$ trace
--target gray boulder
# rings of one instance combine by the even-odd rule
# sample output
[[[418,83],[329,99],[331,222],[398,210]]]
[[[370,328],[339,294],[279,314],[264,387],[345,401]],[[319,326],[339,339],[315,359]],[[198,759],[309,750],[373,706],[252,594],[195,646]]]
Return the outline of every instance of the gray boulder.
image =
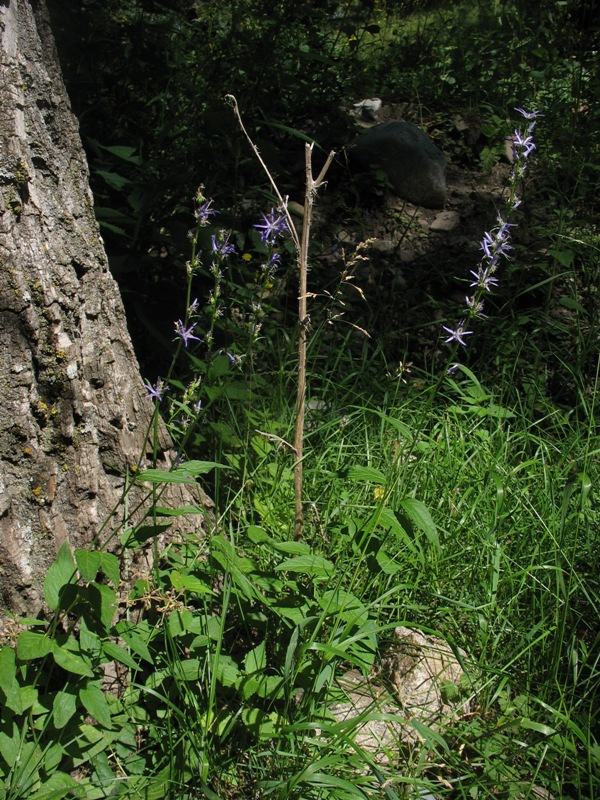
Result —
[[[398,196],[412,203],[430,208],[438,208],[444,205],[446,198],[446,161],[443,153],[417,126],[409,122],[391,121],[372,128],[359,136],[351,150],[351,157],[358,170],[366,172],[376,167],[384,172],[392,188]]]

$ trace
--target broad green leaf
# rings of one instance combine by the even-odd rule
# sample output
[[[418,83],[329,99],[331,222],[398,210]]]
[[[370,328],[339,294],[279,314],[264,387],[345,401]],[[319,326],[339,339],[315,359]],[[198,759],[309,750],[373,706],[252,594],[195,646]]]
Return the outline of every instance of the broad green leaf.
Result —
[[[122,190],[126,185],[131,184],[130,180],[114,172],[105,170],[95,170],[95,173],[104,179],[107,184],[118,191]]]
[[[295,625],[299,625],[306,620],[310,612],[310,607],[305,598],[295,597],[290,597],[271,604],[270,609],[281,618],[291,621]]]
[[[94,583],[88,587],[87,596],[98,614],[101,622],[105,631],[109,631],[113,623],[117,611],[118,603],[115,589],[105,584]]]
[[[319,604],[324,611],[331,615],[339,615],[341,619],[358,624],[364,621],[367,611],[365,607],[356,596],[346,590],[339,587],[331,590],[326,590],[318,599]]]
[[[177,570],[173,570],[170,575],[170,579],[173,586],[177,591],[186,591],[200,596],[207,595],[214,595],[212,588],[202,579],[196,576],[180,572]]]
[[[82,786],[67,774],[55,770],[41,785],[37,790],[28,796],[28,800],[61,800],[66,797],[70,797],[85,798],[85,792]]]
[[[388,575],[393,575],[399,572],[404,567],[396,561],[381,547],[376,553],[375,558],[382,572]]]
[[[99,784],[104,787],[109,787],[115,780],[115,776],[111,767],[108,755],[103,751],[96,754],[90,761],[95,770]]]
[[[129,653],[122,646],[110,641],[103,642],[102,648],[104,653],[109,659],[113,659],[134,670],[140,670],[139,666]]]
[[[75,714],[77,709],[77,700],[76,695],[66,691],[59,691],[55,696],[53,704],[53,722],[56,728],[61,729],[66,725]]]
[[[20,688],[16,676],[16,667],[15,650],[11,647],[5,646],[0,649],[0,690],[5,694],[5,706],[17,714],[23,713],[23,706]]]
[[[135,475],[134,480],[137,482],[148,482],[157,484],[166,483],[195,483],[194,478],[199,475],[205,474],[216,468],[226,468],[226,465],[215,462],[192,460],[187,462],[183,462],[174,469],[170,471],[155,469],[149,469],[141,471]]]
[[[384,485],[386,481],[385,475],[379,470],[375,468],[367,466],[353,466],[348,471],[348,478],[351,480],[362,482],[374,483],[378,485]]]
[[[218,662],[215,670],[218,680],[225,686],[234,686],[240,675],[240,671],[238,666],[234,660],[229,656],[222,653],[218,658]]]
[[[61,590],[69,584],[76,583],[77,579],[75,565],[69,546],[65,541],[59,551],[56,559],[50,567],[44,581],[44,595],[47,603],[51,609],[56,610],[59,608]]]
[[[141,156],[135,154],[137,148],[129,146],[121,145],[110,146],[98,144],[99,147],[117,157],[132,164],[140,165],[142,162]]]
[[[14,767],[19,756],[21,741],[21,735],[15,721],[13,722],[11,736],[4,732],[0,732],[0,753],[10,768]]]
[[[79,655],[64,646],[59,645],[55,640],[53,648],[53,655],[56,663],[64,669],[74,674],[86,677],[93,677],[93,672],[87,661]]]
[[[276,572],[284,571],[305,574],[318,579],[330,579],[335,573],[335,567],[332,562],[319,555],[306,555],[288,559],[275,567]]]
[[[534,731],[541,734],[545,736],[552,736],[556,733],[555,729],[549,726],[542,723],[539,723],[527,718],[522,718],[519,722],[519,726],[525,729]]]
[[[266,647],[266,643],[263,639],[263,641],[247,653],[244,659],[244,668],[247,675],[264,671],[267,665]]]
[[[80,573],[83,580],[90,582],[95,580],[100,566],[101,558],[101,554],[96,551],[92,551],[85,549],[76,549],[74,552],[75,560]]]
[[[106,728],[112,728],[112,721],[109,706],[105,695],[102,691],[99,686],[90,682],[87,686],[79,691],[79,696],[81,701],[87,712]]]
[[[195,480],[190,474],[179,470],[170,471],[151,468],[139,472],[134,477],[135,483],[142,483],[144,482],[156,484],[168,483],[179,484],[194,484]]]
[[[126,547],[136,547],[143,544],[167,531],[171,526],[172,522],[158,523],[150,525],[141,525],[134,528],[127,528],[121,538],[122,545]]]
[[[383,507],[378,510],[376,518],[381,527],[392,532],[397,538],[405,543],[413,553],[422,559],[422,554],[400,522],[393,510],[388,507]]]
[[[117,589],[120,583],[120,574],[119,559],[113,553],[101,552],[101,563],[100,561],[101,568],[107,578],[113,585]]]
[[[16,646],[17,657],[23,661],[27,661],[43,657],[52,652],[54,648],[54,644],[53,640],[40,633],[29,631],[25,631],[18,635]]]
[[[125,643],[129,646],[132,651],[151,664],[153,663],[153,658],[148,647],[147,642],[150,637],[150,631],[142,628],[143,633],[140,632],[136,626],[126,621],[122,621],[116,627],[117,631]]]
[[[190,460],[180,464],[175,471],[181,472],[196,476],[209,473],[214,469],[227,469],[227,465],[217,462],[194,460]]]
[[[203,671],[203,664],[199,659],[189,658],[178,663],[175,672],[177,676],[182,678],[187,681],[199,681]]]
[[[44,767],[47,773],[55,772],[66,754],[66,752],[60,742],[56,742],[49,746],[45,752],[43,761]]]
[[[203,514],[206,512],[196,506],[188,505],[173,509],[158,506],[150,511],[149,511],[147,516],[153,516],[154,513],[158,516],[178,516],[196,514]]]
[[[400,506],[411,522],[423,532],[428,540],[438,551],[440,546],[438,531],[428,508],[420,501],[410,497],[400,501]]]

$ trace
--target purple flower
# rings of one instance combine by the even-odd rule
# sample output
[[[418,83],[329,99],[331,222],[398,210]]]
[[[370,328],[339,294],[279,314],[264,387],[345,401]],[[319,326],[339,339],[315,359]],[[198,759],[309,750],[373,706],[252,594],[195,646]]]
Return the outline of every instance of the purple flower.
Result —
[[[442,328],[451,335],[445,340],[445,343],[450,343],[454,341],[458,342],[461,345],[466,346],[466,343],[463,338],[464,336],[472,334],[474,332],[464,330],[465,320],[461,320],[457,326],[455,330],[445,326]]]
[[[218,240],[216,235],[212,235],[211,240],[213,253],[222,257],[235,253],[235,246],[228,241],[229,235],[225,236],[221,233]]]
[[[189,307],[188,312],[190,316],[196,313],[198,309],[199,305],[199,302],[197,298],[195,298]]]
[[[288,224],[286,218],[283,214],[275,215],[275,210],[273,207],[269,215],[262,214],[264,222],[253,226],[261,231],[260,236],[263,243],[267,245],[272,245],[278,236],[289,230]]]
[[[481,318],[485,318],[486,316],[483,312],[484,307],[483,302],[479,300],[477,296],[465,297],[467,308],[473,315]]]
[[[145,387],[148,391],[146,398],[158,401],[159,402],[161,401],[164,393],[169,391],[169,387],[165,387],[162,380],[158,379],[153,387],[149,382],[145,381],[144,384]]]
[[[486,267],[479,266],[477,273],[471,269],[471,273],[477,280],[469,285],[472,287],[478,286],[477,287],[485,291],[491,291],[492,288],[498,285],[498,279],[492,276],[493,268],[490,264]]]
[[[232,354],[224,349],[219,350],[219,354],[223,354],[227,355],[227,356],[232,364],[232,365],[236,365],[238,362],[237,358]]]
[[[528,112],[520,107],[515,107],[515,110],[519,112],[525,119],[530,120],[534,120],[540,117],[544,116],[538,109],[532,112]]]
[[[190,340],[194,340],[201,341],[201,339],[193,334],[193,332],[196,326],[196,323],[192,323],[186,330],[184,323],[179,319],[175,324],[175,331],[176,335],[180,336],[184,343],[184,346],[187,347]]]
[[[481,242],[481,247],[486,257],[491,261],[490,266],[495,266],[501,255],[509,258],[508,251],[513,250],[512,246],[508,242],[508,230],[503,227],[500,230],[494,233],[485,232],[483,240]]]
[[[208,199],[203,202],[200,207],[195,210],[194,214],[198,223],[202,226],[208,225],[210,217],[219,213],[211,208],[213,201],[212,199]]]
[[[520,159],[520,158],[527,159],[530,154],[536,147],[531,132],[528,136],[524,136],[519,130],[514,130],[513,147],[515,158]]]

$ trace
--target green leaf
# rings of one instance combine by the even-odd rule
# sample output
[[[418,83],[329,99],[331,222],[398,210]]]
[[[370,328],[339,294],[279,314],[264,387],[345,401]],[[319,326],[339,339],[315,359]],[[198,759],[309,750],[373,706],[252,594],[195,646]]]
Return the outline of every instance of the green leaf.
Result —
[[[437,731],[421,722],[418,719],[414,718],[410,720],[410,724],[417,732],[427,748],[436,751],[438,745],[449,754],[449,747],[444,737]]]
[[[128,547],[136,547],[164,533],[171,527],[172,522],[166,523],[158,523],[150,525],[142,525],[126,529],[121,539],[123,546]]]
[[[258,645],[247,653],[244,659],[244,668],[247,675],[264,671],[267,665],[266,646],[266,642],[264,641]]]
[[[28,800],[61,800],[66,796],[84,798],[85,794],[83,787],[67,774],[55,770],[46,781],[33,793],[28,796]]]
[[[561,264],[561,266],[568,268],[572,266],[575,254],[573,250],[563,250],[556,248],[549,248],[548,254]]]
[[[422,554],[398,519],[393,510],[388,507],[381,507],[376,514],[376,519],[383,528],[392,532],[397,538],[405,543],[414,554],[422,558]]]
[[[190,505],[172,509],[158,506],[147,513],[149,517],[155,514],[158,516],[178,516],[196,514],[204,514],[205,512],[200,508]]]
[[[113,553],[101,552],[101,568],[107,578],[113,585],[117,589],[120,583],[120,574],[119,559]]]
[[[377,485],[385,485],[386,479],[385,475],[380,470],[367,466],[353,466],[348,471],[348,479],[361,482],[373,483]]]
[[[81,701],[87,712],[106,728],[112,728],[112,721],[109,706],[105,695],[97,684],[93,683],[88,683],[87,687],[80,690],[79,695]]]
[[[153,657],[147,645],[147,641],[150,637],[150,630],[145,630],[143,634],[138,631],[137,627],[126,621],[122,621],[116,627],[117,631],[123,640],[129,647],[135,653],[150,664],[154,663]]]
[[[64,669],[74,674],[86,677],[93,677],[94,673],[86,660],[66,647],[58,644],[55,640],[53,646],[53,655],[56,663]]]
[[[422,502],[413,498],[406,498],[399,503],[402,509],[411,522],[424,533],[430,544],[439,550],[440,544],[437,528],[426,505]]]
[[[122,647],[111,641],[107,641],[103,643],[102,648],[104,653],[109,659],[113,659],[134,670],[140,670],[139,666],[128,652]]]
[[[29,631],[25,631],[18,635],[16,646],[16,650],[18,658],[24,661],[33,660],[37,658],[41,658],[52,652],[54,648],[54,644],[53,640],[40,633]]]
[[[76,549],[74,552],[75,560],[80,573],[83,580],[90,582],[95,580],[101,561],[101,554],[96,551],[92,551],[85,549]]]
[[[207,585],[206,581],[196,576],[180,572],[177,570],[173,570],[170,575],[170,579],[173,586],[177,591],[186,591],[200,596],[215,595],[211,587]]]
[[[22,714],[23,710],[20,688],[16,676],[16,663],[15,652],[12,647],[4,646],[0,648],[0,690],[5,694],[5,706],[17,714]]]
[[[170,471],[150,468],[139,472],[134,477],[134,482],[139,483],[145,482],[155,484],[171,483],[176,484],[194,484],[195,482],[192,476],[180,470],[176,470]]]
[[[77,709],[77,699],[75,695],[67,691],[59,691],[55,696],[53,704],[53,721],[56,728],[63,729],[66,725],[75,714]]]
[[[13,722],[12,729],[12,737],[2,731],[0,733],[0,751],[4,759],[10,768],[14,767],[19,757],[21,746],[21,734],[15,722]]]
[[[99,147],[117,157],[129,163],[132,163],[139,166],[142,162],[141,156],[135,155],[136,149],[135,147],[127,146],[107,146],[98,144]]]
[[[227,465],[217,462],[194,460],[190,460],[179,465],[176,470],[185,473],[196,476],[209,473],[215,468],[224,469],[228,469]]]
[[[120,191],[127,185],[131,184],[130,180],[114,172],[105,170],[95,170],[95,173],[105,180],[107,184],[118,191]]]
[[[297,573],[306,574],[317,579],[326,580],[332,577],[335,573],[335,567],[332,562],[319,555],[306,555],[288,559],[275,567],[275,571],[279,572],[283,571]]]
[[[59,551],[56,559],[50,567],[44,581],[44,595],[47,603],[51,609],[56,610],[60,607],[60,598],[61,592],[65,586],[75,583],[77,579],[75,565],[69,546],[65,541]]]
[[[215,671],[218,679],[224,686],[233,686],[239,678],[240,674],[239,668],[235,661],[230,656],[223,654],[219,655]]]
[[[527,718],[522,718],[519,722],[519,726],[525,729],[534,731],[541,734],[545,736],[552,736],[556,733],[555,729],[545,724],[539,723]]]
[[[186,483],[191,484],[195,483],[194,478],[198,476],[209,472],[216,468],[226,468],[226,465],[215,462],[193,460],[184,462],[174,469],[170,471],[155,469],[149,469],[141,471],[133,477],[136,482],[147,482],[156,484],[167,483]]]
[[[376,553],[375,558],[383,574],[392,575],[396,574],[404,567],[396,561],[381,547]]]

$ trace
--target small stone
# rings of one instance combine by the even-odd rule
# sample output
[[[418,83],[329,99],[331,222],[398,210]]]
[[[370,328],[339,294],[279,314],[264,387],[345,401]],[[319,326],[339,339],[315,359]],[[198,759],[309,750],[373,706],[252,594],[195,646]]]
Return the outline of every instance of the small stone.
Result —
[[[444,211],[437,215],[430,225],[430,231],[444,231],[448,232],[453,230],[460,224],[460,215],[455,211],[447,210],[449,211]]]
[[[395,246],[391,240],[385,239],[376,239],[371,241],[370,245],[370,249],[374,250],[381,253],[388,253],[393,251]]]

